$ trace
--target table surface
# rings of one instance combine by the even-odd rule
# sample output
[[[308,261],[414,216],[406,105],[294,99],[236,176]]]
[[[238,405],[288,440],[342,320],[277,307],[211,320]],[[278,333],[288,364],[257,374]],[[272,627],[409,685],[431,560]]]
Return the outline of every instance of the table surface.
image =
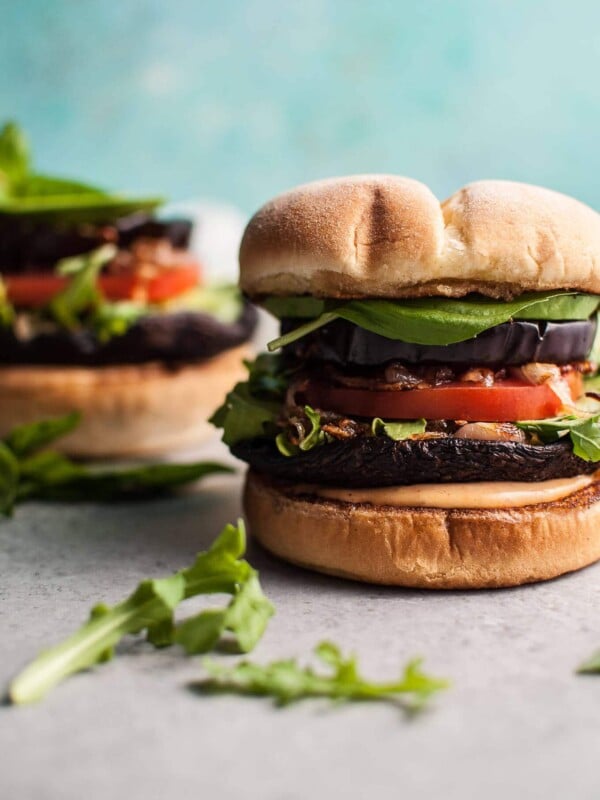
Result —
[[[202,675],[201,657],[189,658],[176,648],[159,651],[132,637],[111,662],[67,680],[36,707],[0,707],[0,797],[10,800],[80,800],[188,798],[282,800],[343,797],[478,798],[598,798],[600,792],[599,741],[600,678],[574,676],[575,664],[600,645],[600,565],[552,582],[514,590],[432,593],[365,586],[304,571],[277,561],[251,543],[248,553],[278,611],[253,656],[256,660],[308,655],[315,644],[326,637],[359,654],[367,676],[391,679],[410,656],[422,655],[431,674],[451,678],[453,686],[420,715],[410,719],[391,703],[333,707],[316,700],[277,710],[267,699],[197,696],[189,685]],[[164,575],[190,562],[197,551],[206,547],[225,523],[238,517],[241,472],[234,476],[212,477],[191,494],[137,504],[81,505],[30,504],[18,509],[13,520],[0,523],[0,679],[3,685],[42,648],[73,631],[97,601],[115,602],[127,594],[142,577]],[[206,456],[228,458],[220,442],[207,445]]]

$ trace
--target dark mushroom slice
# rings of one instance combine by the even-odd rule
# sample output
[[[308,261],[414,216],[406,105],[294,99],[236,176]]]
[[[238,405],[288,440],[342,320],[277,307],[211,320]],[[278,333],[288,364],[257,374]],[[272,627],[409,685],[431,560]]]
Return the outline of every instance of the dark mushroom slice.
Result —
[[[257,471],[289,481],[334,486],[364,488],[400,485],[493,481],[515,481],[534,482],[594,473],[599,466],[576,457],[569,442],[561,442],[540,446],[511,442],[472,441],[452,437],[433,439],[394,441],[385,437],[363,437],[346,441],[330,443],[292,457],[283,456],[277,449],[273,441],[265,439],[239,442],[231,448],[234,455],[249,464]]]
[[[58,365],[73,366],[101,366],[145,363],[155,361],[166,363],[195,362],[210,358],[247,341],[256,327],[257,315],[255,308],[245,302],[241,316],[234,323],[223,323],[207,313],[185,312],[150,314],[140,319],[124,334],[102,343],[90,330],[71,331],[63,330],[50,333],[41,333],[29,339],[19,339],[11,329],[0,329],[0,364]]]
[[[493,365],[507,366],[536,362],[562,364],[586,360],[593,346],[597,325],[596,318],[590,320],[561,322],[512,321],[496,326],[467,341],[445,346],[429,346],[412,344],[390,339],[364,329],[344,320],[337,320],[288,346],[286,352],[304,360],[328,361],[343,366],[373,366],[396,360],[412,364],[425,363]],[[283,334],[299,326],[299,320],[282,320]]]

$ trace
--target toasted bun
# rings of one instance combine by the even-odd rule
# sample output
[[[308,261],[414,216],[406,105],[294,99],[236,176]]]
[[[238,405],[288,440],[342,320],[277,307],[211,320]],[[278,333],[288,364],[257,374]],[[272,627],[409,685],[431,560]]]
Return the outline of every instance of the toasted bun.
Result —
[[[552,578],[588,565],[600,558],[600,482],[561,501],[519,508],[491,510],[445,510],[422,508],[399,508],[323,500],[315,497],[297,495],[251,471],[247,478],[244,501],[250,532],[272,553],[290,562],[326,573],[372,583],[435,589],[470,589],[514,586]]]
[[[506,299],[525,292],[570,289],[600,294],[600,215],[575,199],[544,188],[506,181],[480,181],[464,187],[441,204],[426,186],[414,180],[396,176],[374,175],[331,179],[303,185],[270,201],[253,216],[246,229],[240,248],[241,287],[250,297],[305,294],[335,298],[394,298],[437,295],[457,297],[473,292]]]
[[[233,384],[244,377],[243,359],[250,354],[249,348],[244,345],[197,364],[170,369],[158,364],[86,368],[30,366],[0,368],[0,437],[16,426],[77,411],[82,415],[82,422],[73,433],[56,443],[55,448],[74,456],[97,458],[144,457],[195,446],[205,439],[213,430],[206,420],[223,399]]]

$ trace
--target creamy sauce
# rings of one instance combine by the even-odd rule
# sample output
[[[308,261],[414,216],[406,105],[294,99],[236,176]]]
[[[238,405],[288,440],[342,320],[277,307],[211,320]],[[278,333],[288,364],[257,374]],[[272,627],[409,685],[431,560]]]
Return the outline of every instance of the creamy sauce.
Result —
[[[309,492],[320,497],[350,503],[361,503],[401,507],[422,507],[452,509],[460,508],[473,509],[511,508],[558,501],[586,488],[600,479],[600,470],[593,475],[582,475],[571,478],[550,480],[541,482],[492,482],[441,484],[421,484],[408,486],[355,489],[332,488],[309,485],[298,487],[299,491],[303,493]]]

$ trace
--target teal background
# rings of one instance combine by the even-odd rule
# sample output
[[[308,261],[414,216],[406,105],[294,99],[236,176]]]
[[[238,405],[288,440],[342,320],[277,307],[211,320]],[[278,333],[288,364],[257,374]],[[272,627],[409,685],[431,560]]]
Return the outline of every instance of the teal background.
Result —
[[[212,0],[0,0],[0,108],[3,117],[14,116],[30,130],[39,167],[129,190],[165,192],[174,199],[203,196],[235,202],[248,212],[274,193],[296,183],[330,175],[367,171],[390,171],[418,177],[443,196],[469,180],[484,177],[511,178],[543,184],[573,194],[600,208],[599,86],[600,4],[591,0],[497,0],[358,2],[339,0],[303,0],[299,2]]]

